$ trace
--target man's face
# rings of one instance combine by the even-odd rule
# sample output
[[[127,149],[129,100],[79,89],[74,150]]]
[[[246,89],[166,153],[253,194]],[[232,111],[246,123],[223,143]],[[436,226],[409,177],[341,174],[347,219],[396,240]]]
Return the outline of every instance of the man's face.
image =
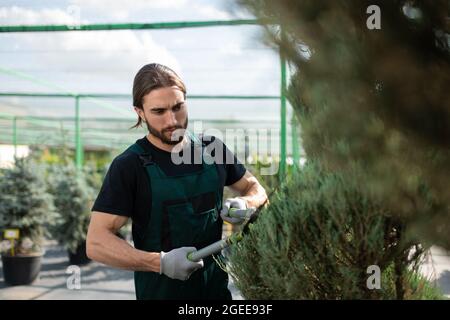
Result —
[[[183,92],[178,88],[174,86],[152,90],[149,94],[144,96],[143,103],[143,110],[135,108],[136,111],[146,124],[150,134],[161,140],[164,144],[174,145],[179,143],[183,138],[183,133],[186,128],[188,123],[187,110]]]

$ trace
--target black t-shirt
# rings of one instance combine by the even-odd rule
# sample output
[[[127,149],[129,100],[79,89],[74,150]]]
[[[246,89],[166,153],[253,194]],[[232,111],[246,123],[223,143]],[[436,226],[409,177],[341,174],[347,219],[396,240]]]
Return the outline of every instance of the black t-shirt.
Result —
[[[112,214],[130,217],[134,226],[146,226],[151,213],[151,186],[148,175],[142,161],[136,153],[126,150],[113,160],[105,177],[102,187],[91,211],[97,211]],[[217,138],[209,136],[205,136],[202,140],[207,150],[211,143],[215,141],[214,148],[211,147],[211,155],[215,160],[219,175],[221,187],[228,186],[233,184],[242,178],[245,173],[246,169],[237,159],[227,147]],[[136,141],[145,151],[151,154],[153,162],[158,165],[166,175],[171,176],[195,172],[202,169],[202,164],[188,164],[182,163],[178,165],[172,162],[171,153],[160,149],[150,143],[148,139],[145,137]],[[215,150],[223,150],[223,158],[219,158],[219,154],[215,155]],[[194,147],[191,145],[190,152],[194,160]],[[225,161],[227,159],[233,159],[232,163]],[[221,144],[221,148],[217,148],[218,144]]]

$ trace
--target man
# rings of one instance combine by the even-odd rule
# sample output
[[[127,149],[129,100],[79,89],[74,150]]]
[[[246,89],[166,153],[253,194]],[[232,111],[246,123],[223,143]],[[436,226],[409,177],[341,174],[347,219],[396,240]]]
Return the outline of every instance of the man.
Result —
[[[133,87],[133,98],[134,108],[139,118],[136,127],[145,122],[149,132],[147,136],[139,140],[119,156],[114,159],[104,180],[103,185],[94,205],[87,237],[87,253],[90,258],[111,266],[135,271],[135,285],[137,299],[232,299],[228,287],[228,276],[218,265],[212,256],[197,262],[187,260],[187,254],[215,242],[221,238],[223,220],[235,224],[243,221],[226,216],[230,207],[241,209],[261,206],[267,199],[265,191],[253,175],[249,173],[225,146],[222,152],[210,152],[213,162],[204,160],[182,163],[172,161],[179,156],[191,155],[193,160],[200,154],[208,154],[208,146],[222,144],[219,140],[212,137],[211,141],[202,141],[186,132],[188,122],[185,85],[174,71],[160,64],[147,64],[135,76]],[[134,248],[116,235],[119,229],[124,226],[129,218],[132,219]],[[240,197],[228,199],[222,204],[224,185],[240,193]],[[234,161],[230,164],[225,161],[231,157]]]

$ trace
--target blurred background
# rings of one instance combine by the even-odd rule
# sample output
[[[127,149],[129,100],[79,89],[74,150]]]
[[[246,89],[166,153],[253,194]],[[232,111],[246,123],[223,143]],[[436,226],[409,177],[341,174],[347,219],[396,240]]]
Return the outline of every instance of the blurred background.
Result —
[[[108,1],[104,0],[36,1],[1,1],[0,10],[0,249],[2,256],[0,279],[0,299],[134,299],[133,273],[109,268],[86,259],[85,240],[91,207],[113,158],[146,133],[146,129],[129,129],[136,121],[131,96],[133,77],[143,65],[153,62],[164,63],[179,74],[186,84],[190,130],[218,135],[265,187],[271,197],[271,203],[255,224],[247,241],[230,253],[230,288],[235,299],[443,299],[450,295],[450,213],[449,162],[450,6],[448,0],[332,0],[196,0]],[[379,266],[383,285],[377,290],[368,289],[366,268],[372,265]],[[132,243],[129,223],[118,235]],[[224,235],[234,231],[224,224]],[[225,198],[233,194],[226,189]]]
[[[134,299],[132,272],[113,270],[89,261],[85,256],[84,243],[90,209],[113,158],[146,133],[146,129],[129,129],[136,121],[131,94],[134,75],[145,64],[155,62],[167,65],[178,73],[186,84],[188,95],[189,128],[218,135],[248,168],[258,175],[263,167],[274,167],[265,174],[268,187],[279,183],[278,173],[301,163],[301,149],[298,128],[292,109],[282,93],[289,71],[277,48],[263,41],[263,29],[252,14],[232,1],[216,0],[131,1],[124,5],[122,1],[2,1],[0,8],[0,177],[6,196],[0,200],[3,207],[2,244],[4,278],[0,278],[0,299]],[[29,262],[30,274],[24,279],[10,280],[18,276],[7,271],[18,267],[7,267],[9,256],[25,256],[38,247],[46,253],[41,260]],[[19,205],[28,206],[21,202],[20,180],[27,185],[26,194],[37,192],[40,206],[47,214],[38,214],[39,205],[18,216],[8,216],[13,193]],[[84,290],[69,290],[68,278],[75,283],[80,272]],[[104,24],[101,31],[80,31],[78,26]],[[17,239],[8,238],[5,232],[11,229],[21,231]],[[132,242],[129,223],[120,235]],[[83,265],[82,269],[67,269],[69,265]],[[49,26],[43,31],[36,31],[35,26]],[[224,233],[231,233],[231,228],[225,224]],[[19,157],[25,159],[21,165],[17,163]],[[239,294],[232,288],[234,296],[239,298]],[[143,28],[138,24],[151,24]],[[27,248],[28,240],[33,248]]]
[[[225,129],[270,129],[274,132],[270,138],[272,157],[278,157],[280,153],[280,95],[281,78],[279,51],[261,42],[263,27],[249,22],[235,25],[156,29],[53,32],[1,32],[1,55],[0,78],[2,88],[0,95],[0,135],[1,151],[0,166],[4,166],[13,160],[12,146],[16,146],[16,152],[26,153],[29,145],[44,145],[55,149],[63,143],[74,148],[79,141],[86,159],[95,160],[94,154],[114,156],[144,134],[144,130],[127,130],[134,124],[136,116],[132,107],[131,94],[133,77],[144,64],[157,62],[168,65],[180,75],[187,85],[189,114],[191,126],[197,120],[202,120],[203,129],[216,128],[225,133]],[[247,21],[254,18],[251,14],[227,1],[135,1],[127,6],[113,1],[3,1],[0,13],[0,22],[3,26],[14,25],[68,25],[74,28],[80,24],[109,24],[111,29],[118,24],[199,21],[236,20]],[[256,135],[247,148],[247,156],[259,154]],[[291,121],[287,121],[286,144],[292,155]],[[78,141],[75,121],[77,115],[80,120]],[[266,153],[268,147],[261,143],[261,153]],[[292,112],[288,111],[285,119],[292,120]],[[229,140],[230,148],[234,148],[234,141]]]

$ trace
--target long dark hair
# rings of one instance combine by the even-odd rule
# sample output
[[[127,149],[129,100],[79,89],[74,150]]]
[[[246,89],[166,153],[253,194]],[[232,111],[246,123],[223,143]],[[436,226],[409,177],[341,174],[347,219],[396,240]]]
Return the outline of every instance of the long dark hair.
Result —
[[[133,106],[143,110],[143,98],[153,90],[160,88],[176,86],[184,93],[184,97],[186,98],[186,88],[184,83],[178,75],[173,70],[166,66],[156,63],[152,63],[144,66],[138,71],[134,79],[133,86]],[[137,122],[132,128],[136,128],[142,125],[142,120],[139,116]]]

